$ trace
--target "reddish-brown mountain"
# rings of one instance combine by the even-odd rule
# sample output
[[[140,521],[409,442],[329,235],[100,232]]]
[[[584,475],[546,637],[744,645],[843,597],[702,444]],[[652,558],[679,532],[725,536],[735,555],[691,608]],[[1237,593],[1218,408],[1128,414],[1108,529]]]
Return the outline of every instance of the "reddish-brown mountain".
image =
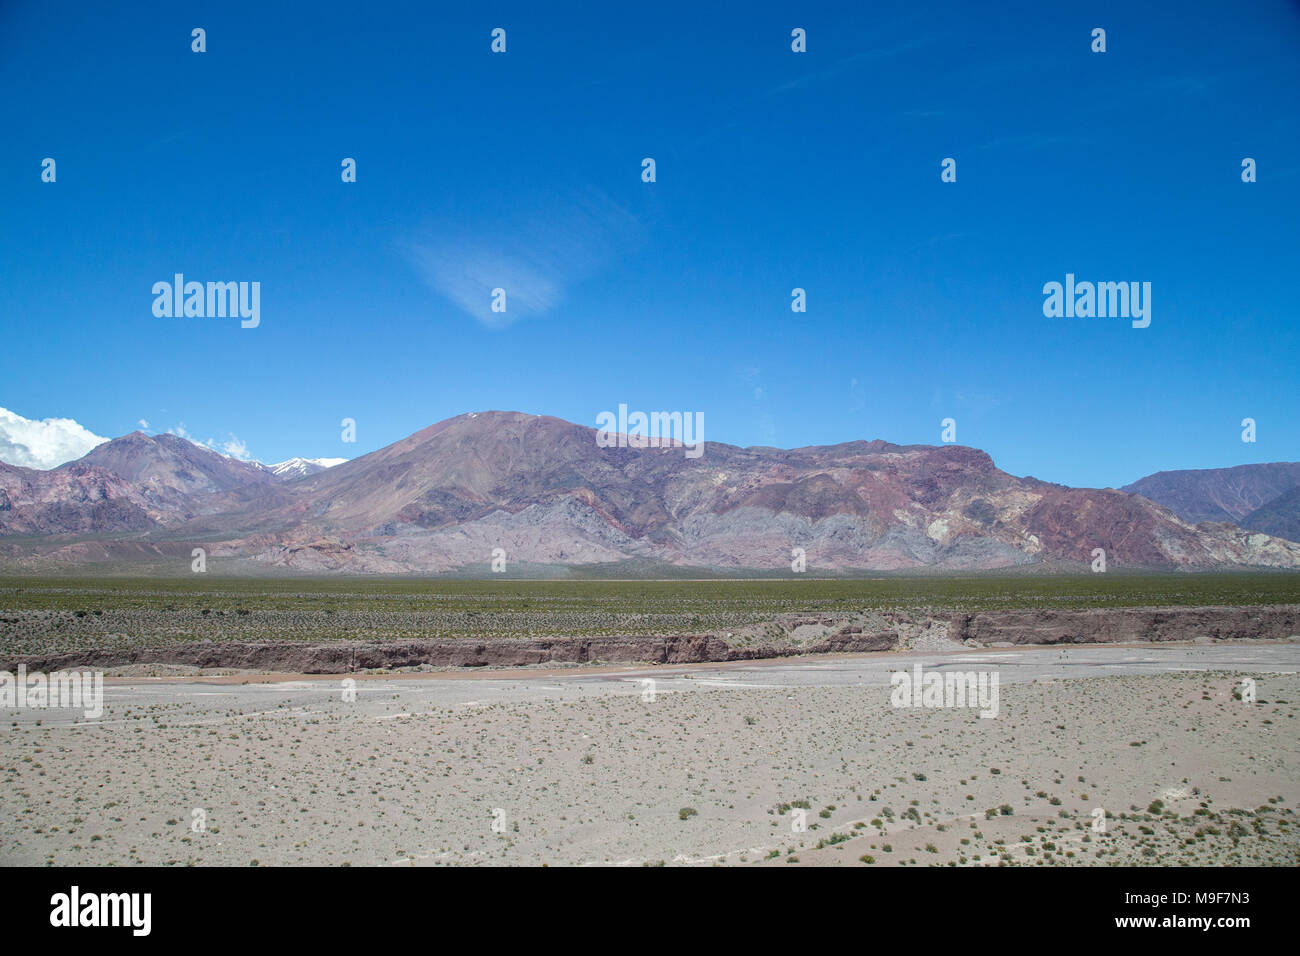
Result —
[[[100,446],[84,459],[50,472],[0,471],[0,531],[7,534],[130,535],[132,556],[145,541],[161,553],[180,553],[189,542],[204,542],[213,565],[367,572],[488,571],[494,549],[501,548],[512,568],[631,562],[736,569],[790,570],[794,549],[803,549],[809,570],[983,569],[1027,565],[1083,568],[1103,548],[1110,567],[1201,568],[1244,566],[1300,567],[1300,545],[1223,524],[1193,525],[1148,499],[1113,490],[1073,489],[1005,474],[980,450],[957,446],[900,446],[878,441],[786,450],[708,443],[701,458],[689,458],[683,448],[600,448],[594,430],[551,417],[488,411],[450,418],[361,458],[286,483],[275,481],[256,465],[208,459],[209,452],[135,434]],[[91,550],[75,538],[9,547],[11,559],[82,559],[125,552],[101,540]],[[62,525],[56,498],[71,495],[76,503]]]

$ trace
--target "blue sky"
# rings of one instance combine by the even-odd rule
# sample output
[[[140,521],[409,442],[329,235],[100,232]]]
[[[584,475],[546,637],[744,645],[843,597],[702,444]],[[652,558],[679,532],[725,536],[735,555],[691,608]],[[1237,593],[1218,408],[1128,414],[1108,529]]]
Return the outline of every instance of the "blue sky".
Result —
[[[0,330],[0,405],[28,418],[71,417],[100,436],[173,429],[240,444],[263,462],[299,455],[355,457],[462,411],[515,408],[592,425],[606,408],[702,411],[706,440],[788,447],[863,438],[938,444],[941,418],[956,418],[958,442],[986,449],[1002,469],[1074,485],[1117,486],[1157,470],[1300,459],[1296,288],[1300,247],[1300,4],[956,3],[625,5],[610,11],[579,4],[341,4],[219,3],[47,4],[10,0],[0,6]],[[261,282],[261,326],[242,330],[237,319],[154,317],[152,285],[179,272],[194,280]],[[1072,272],[1081,280],[1151,282],[1151,327],[1113,318],[1045,318],[1042,286]],[[492,286],[507,288],[506,316],[488,311]],[[342,418],[357,420],[357,444],[340,442]],[[207,53],[191,53],[191,28],[206,29]],[[342,158],[357,159],[357,183],[340,181]],[[807,289],[807,313],[790,311],[792,288]],[[490,52],[492,28],[506,29],[507,53]],[[807,30],[807,53],[790,51],[792,28]],[[1242,418],[1257,420],[1257,443],[1240,441]],[[1107,30],[1107,52],[1090,52],[1092,28]],[[939,181],[944,157],[957,159],[957,182]],[[1242,158],[1257,160],[1258,182],[1241,182]],[[57,160],[57,182],[41,182],[42,158]],[[656,159],[657,182],[641,182],[642,158]]]

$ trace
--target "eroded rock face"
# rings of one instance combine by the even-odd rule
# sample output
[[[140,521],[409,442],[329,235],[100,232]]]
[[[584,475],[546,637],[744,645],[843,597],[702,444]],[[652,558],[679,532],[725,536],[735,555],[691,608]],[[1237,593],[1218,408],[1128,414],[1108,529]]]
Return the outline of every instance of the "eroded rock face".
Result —
[[[900,636],[897,630],[866,632],[858,625],[815,617],[784,622],[796,633],[801,627],[836,628],[828,634],[809,640],[739,646],[715,635],[488,640],[405,640],[385,642],[195,642],[156,647],[89,649],[59,654],[0,657],[0,669],[14,671],[20,665],[45,672],[76,668],[116,668],[145,663],[300,674],[345,674],[369,669],[432,666],[436,667],[533,666],[552,664],[623,663],[668,664],[718,662],[832,653],[870,653],[900,648]],[[1283,640],[1300,636],[1300,605],[1279,606],[1131,608],[1080,610],[1010,610],[951,615],[947,625],[949,640],[970,646],[1079,644],[1213,640]]]
[[[836,634],[809,646],[761,646],[737,648],[720,638],[707,635],[546,640],[339,642],[331,644],[203,642],[149,648],[91,649],[62,654],[18,656],[2,665],[12,671],[22,664],[30,671],[78,668],[109,668],[140,664],[167,664],[197,667],[310,674],[344,674],[368,669],[428,666],[449,667],[516,666],[553,664],[612,663],[675,664],[770,658],[810,653],[885,651],[897,645],[897,633],[883,632],[874,634]]]
[[[75,463],[49,472],[0,464],[0,535],[91,534],[146,531],[158,527],[157,514],[139,488],[127,480],[100,469]]]
[[[1201,639],[1224,640],[1259,639],[1283,640],[1300,633],[1300,607],[1292,605],[1273,606],[1134,608],[1119,608],[1076,610],[1011,610],[952,615],[949,632],[950,639],[986,645],[998,643],[1025,644],[1191,641]]]

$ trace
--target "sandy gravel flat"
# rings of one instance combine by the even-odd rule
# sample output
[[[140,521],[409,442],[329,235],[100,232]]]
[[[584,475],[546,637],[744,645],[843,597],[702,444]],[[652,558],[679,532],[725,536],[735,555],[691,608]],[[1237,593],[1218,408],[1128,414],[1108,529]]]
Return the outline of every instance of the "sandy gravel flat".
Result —
[[[127,679],[110,682],[105,715],[96,722],[67,711],[5,710],[0,797],[0,862],[11,864],[391,865],[520,864],[946,865],[1139,863],[1300,864],[1300,675],[1300,646],[1293,643],[1243,646],[1101,647],[878,655],[698,666],[362,678],[349,702],[339,680]],[[889,675],[919,661],[925,668],[997,671],[1001,680],[999,716],[982,720],[974,709],[902,709],[891,706]],[[1257,682],[1255,704],[1235,697],[1247,674]]]

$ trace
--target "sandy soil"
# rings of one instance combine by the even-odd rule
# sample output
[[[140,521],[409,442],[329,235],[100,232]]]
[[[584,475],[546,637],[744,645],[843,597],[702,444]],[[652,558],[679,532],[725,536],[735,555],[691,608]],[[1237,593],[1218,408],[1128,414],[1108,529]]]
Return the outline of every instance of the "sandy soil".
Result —
[[[691,691],[662,690],[646,701],[637,681],[596,674],[514,699],[510,686],[477,700],[473,682],[449,682],[457,697],[424,696],[358,680],[356,701],[318,694],[310,705],[295,703],[298,685],[261,685],[262,708],[241,707],[214,684],[181,702],[133,702],[126,687],[112,693],[106,719],[96,724],[7,719],[0,793],[0,862],[8,864],[564,864],[945,865],[1123,863],[1300,864],[1300,723],[1300,677],[1291,673],[1256,674],[1260,700],[1252,706],[1233,697],[1240,677],[1222,670],[1003,684],[999,717],[981,720],[972,709],[894,709],[887,686],[862,684],[784,687],[749,674],[727,682],[674,672]],[[1106,814],[1105,833],[1093,829],[1098,807]],[[803,808],[808,830],[792,826]]]

